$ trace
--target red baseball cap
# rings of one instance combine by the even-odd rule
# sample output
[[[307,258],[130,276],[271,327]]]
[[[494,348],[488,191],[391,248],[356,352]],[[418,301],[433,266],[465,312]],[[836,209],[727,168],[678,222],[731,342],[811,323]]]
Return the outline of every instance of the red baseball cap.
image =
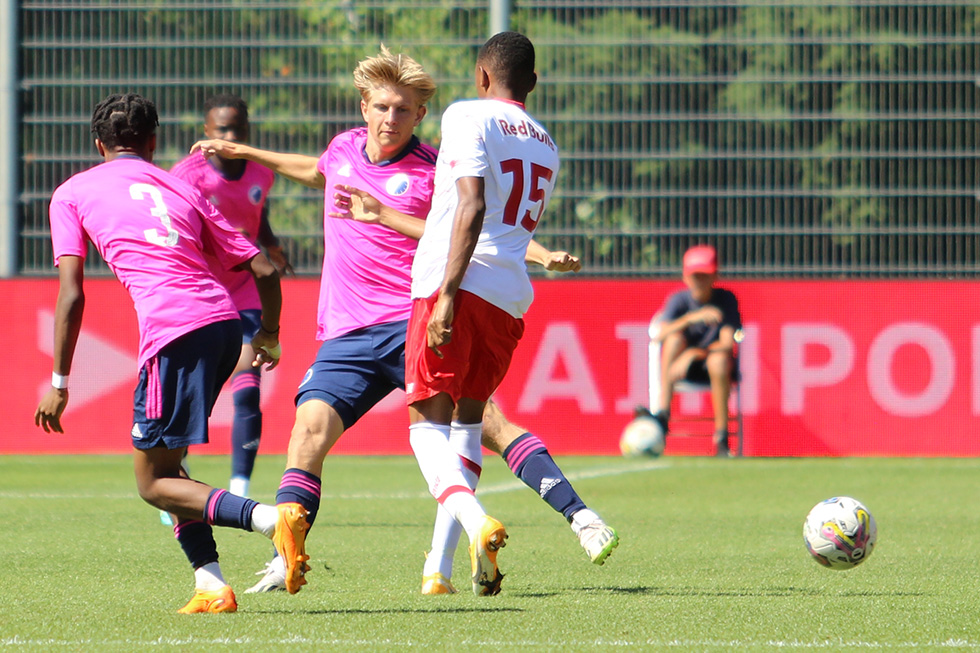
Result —
[[[706,245],[698,245],[690,248],[686,251],[683,257],[683,274],[702,273],[713,274],[717,273],[718,268],[716,251],[713,247]]]

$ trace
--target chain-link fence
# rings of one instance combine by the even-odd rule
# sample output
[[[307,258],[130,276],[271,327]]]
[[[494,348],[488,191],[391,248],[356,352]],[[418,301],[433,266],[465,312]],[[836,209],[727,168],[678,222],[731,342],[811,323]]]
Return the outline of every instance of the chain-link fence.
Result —
[[[673,276],[684,248],[697,241],[716,244],[728,276],[971,276],[979,269],[980,237],[976,224],[977,88],[980,71],[980,10],[972,2],[747,0],[743,1],[518,0],[513,4],[512,27],[531,36],[538,50],[539,86],[528,101],[530,110],[547,125],[562,150],[563,166],[552,208],[537,233],[544,244],[582,254],[590,274]],[[156,100],[162,117],[158,163],[168,168],[201,133],[203,100],[215,92],[238,92],[250,102],[255,145],[318,155],[335,132],[362,122],[349,74],[359,59],[376,52],[381,41],[420,60],[436,77],[441,87],[419,132],[423,140],[438,142],[438,114],[451,100],[470,95],[471,65],[489,30],[488,1],[228,2],[91,1],[83,3],[36,0],[21,2],[22,114],[20,268],[24,273],[51,273],[46,211],[49,194],[65,177],[98,161],[87,129],[91,108],[109,92],[135,91]],[[318,273],[321,254],[322,195],[280,180],[273,191],[272,220],[299,271]]]

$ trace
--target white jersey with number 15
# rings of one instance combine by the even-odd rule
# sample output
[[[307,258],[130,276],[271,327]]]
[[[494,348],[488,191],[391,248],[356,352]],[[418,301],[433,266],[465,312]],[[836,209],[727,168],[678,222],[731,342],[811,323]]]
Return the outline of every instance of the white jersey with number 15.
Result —
[[[526,248],[545,210],[557,180],[559,161],[557,148],[547,131],[527,113],[522,104],[498,99],[460,101],[447,108],[442,117],[442,139],[437,161],[433,201],[412,268],[412,298],[430,297],[441,286],[447,261],[451,230],[458,203],[456,181],[466,177],[484,177],[486,210],[482,232],[461,287],[518,318],[522,317],[534,297],[524,260]]]

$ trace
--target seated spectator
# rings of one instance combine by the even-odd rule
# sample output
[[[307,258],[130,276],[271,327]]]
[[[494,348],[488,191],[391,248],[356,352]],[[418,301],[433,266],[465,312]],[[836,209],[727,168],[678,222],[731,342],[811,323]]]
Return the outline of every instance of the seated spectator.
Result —
[[[718,276],[717,254],[713,246],[697,245],[688,249],[683,258],[682,278],[688,289],[677,291],[668,297],[660,313],[660,329],[655,337],[662,343],[661,376],[659,403],[653,416],[667,434],[674,384],[684,380],[696,383],[710,383],[714,421],[714,440],[717,456],[729,456],[728,405],[732,381],[738,379],[735,355],[736,333],[742,328],[737,299],[731,291],[715,286]]]

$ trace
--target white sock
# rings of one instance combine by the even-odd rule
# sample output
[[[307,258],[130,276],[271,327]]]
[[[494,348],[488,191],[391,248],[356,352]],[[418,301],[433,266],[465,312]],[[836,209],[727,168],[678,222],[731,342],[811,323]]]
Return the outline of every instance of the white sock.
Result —
[[[438,572],[448,579],[452,577],[453,560],[455,551],[462,533],[462,528],[452,515],[441,505],[437,503],[437,510],[434,524],[430,551],[428,552],[423,569],[423,576],[428,576]]]
[[[195,580],[195,585],[197,590],[210,591],[218,590],[227,584],[222,575],[218,562],[212,562],[194,570]]]
[[[249,492],[250,480],[240,476],[232,476],[229,482],[229,492],[238,496],[247,498]]]
[[[458,455],[453,450],[449,442],[450,426],[426,422],[418,422],[410,426],[410,442],[423,475],[429,487],[430,492],[462,525],[472,540],[477,534],[486,513],[474,496],[468,492],[456,491],[444,497],[444,493],[452,487],[469,487],[464,475]]]
[[[418,464],[431,494],[438,499],[443,492],[453,486],[467,486],[459,459],[449,443],[450,426],[425,422],[419,422],[410,426],[410,442]]]
[[[464,492],[456,492],[444,498],[443,505],[456,519],[462,526],[471,542],[477,538],[487,513],[474,495]]]
[[[253,510],[251,518],[253,531],[261,533],[270,539],[272,539],[279,516],[278,510],[275,506],[259,503]]]
[[[441,504],[437,511],[431,543],[431,547],[424,566],[423,575],[427,576],[438,572],[448,579],[452,577],[453,560],[463,528]],[[480,443],[482,431],[482,424],[468,425],[452,422],[450,430],[449,441],[451,446],[461,459],[463,475],[470,489],[475,490],[479,479],[478,471],[482,469],[483,450]]]
[[[576,535],[586,526],[594,521],[601,519],[596,513],[586,508],[577,511],[572,515],[571,528]]]

